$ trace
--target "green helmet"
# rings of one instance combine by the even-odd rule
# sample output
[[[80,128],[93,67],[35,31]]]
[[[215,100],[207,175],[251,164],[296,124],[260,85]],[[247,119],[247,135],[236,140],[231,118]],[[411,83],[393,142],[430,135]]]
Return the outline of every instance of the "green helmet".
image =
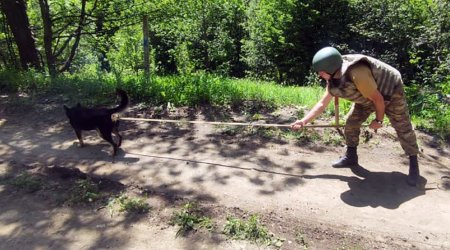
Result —
[[[314,55],[312,63],[312,68],[313,66],[314,71],[318,72],[320,71],[324,71],[330,74],[332,74],[337,71],[336,70],[340,68],[343,62],[342,57],[338,50],[332,47],[325,47],[320,50]]]

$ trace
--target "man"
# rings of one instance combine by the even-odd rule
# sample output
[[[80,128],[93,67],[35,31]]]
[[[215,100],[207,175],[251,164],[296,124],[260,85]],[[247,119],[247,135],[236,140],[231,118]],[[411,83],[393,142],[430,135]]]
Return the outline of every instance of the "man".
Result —
[[[393,67],[381,61],[371,57],[359,54],[341,55],[338,50],[332,47],[325,47],[315,54],[312,64],[314,70],[327,82],[325,94],[303,118],[291,124],[292,130],[298,130],[323,112],[334,96],[344,98],[354,102],[345,124],[344,132],[347,148],[346,154],[331,165],[337,168],[358,166],[357,145],[358,147],[361,124],[368,118],[371,113],[375,112],[375,119],[370,122],[369,128],[376,130],[382,127],[385,114],[395,129],[402,148],[409,157],[409,171],[407,183],[415,187],[419,179],[419,169],[417,157],[418,149],[416,137],[411,124],[403,86],[403,82],[400,73]]]

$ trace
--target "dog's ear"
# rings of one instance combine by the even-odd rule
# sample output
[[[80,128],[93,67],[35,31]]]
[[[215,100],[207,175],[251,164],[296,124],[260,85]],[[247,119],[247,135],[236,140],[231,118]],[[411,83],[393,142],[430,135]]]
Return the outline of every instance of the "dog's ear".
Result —
[[[69,109],[70,108],[66,106],[66,105],[63,105],[64,108],[67,112]]]
[[[81,104],[79,103],[78,102],[76,106],[78,107],[81,107]]]

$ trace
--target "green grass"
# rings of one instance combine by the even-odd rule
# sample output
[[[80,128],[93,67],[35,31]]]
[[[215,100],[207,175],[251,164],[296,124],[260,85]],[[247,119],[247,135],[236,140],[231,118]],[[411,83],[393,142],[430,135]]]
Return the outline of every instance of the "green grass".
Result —
[[[117,86],[123,88],[131,95],[133,102],[144,102],[157,105],[170,103],[176,106],[182,106],[186,105],[193,106],[206,104],[215,105],[228,105],[239,104],[248,100],[259,101],[268,105],[299,105],[311,107],[319,100],[323,93],[323,88],[318,86],[304,87],[283,86],[272,82],[225,78],[213,75],[203,74],[195,74],[183,76],[154,76],[150,79],[134,75],[116,76],[112,74],[102,74],[101,76],[85,75],[81,73],[62,75],[52,79],[40,73],[34,72],[28,72],[0,71],[0,91],[5,92],[30,92],[32,88],[37,93],[46,93],[62,95],[71,101],[77,101],[81,98],[83,103],[92,104],[100,104],[104,103]]]
[[[298,244],[303,248],[300,248],[305,250],[308,249],[308,248],[310,244],[308,241],[306,236],[303,231],[297,231],[295,236],[295,240],[297,244]]]
[[[323,133],[321,140],[326,144],[324,145],[339,146],[344,144],[344,138],[337,132],[333,130],[324,130]]]
[[[33,71],[23,72],[0,70],[0,93],[17,92],[26,92],[35,95],[44,94],[58,96],[67,104],[72,105],[79,101],[85,105],[112,104],[111,96],[116,87],[124,88],[129,94],[133,103],[143,102],[155,106],[161,105],[182,106],[198,106],[205,105],[228,106],[245,108],[244,103],[251,101],[250,105],[255,108],[251,113],[258,113],[258,109],[278,107],[289,105],[310,109],[323,95],[324,89],[316,82],[304,87],[282,85],[271,82],[246,79],[236,79],[201,73],[185,75],[159,76],[152,76],[148,79],[142,75],[130,74],[86,73],[64,74],[52,79],[44,74]],[[450,82],[445,82],[441,91],[429,89],[421,90],[419,86],[413,86],[406,88],[411,110],[412,119],[416,127],[439,135],[444,138],[450,136],[450,106],[445,100]],[[340,99],[339,107],[341,118],[350,110],[351,102]],[[325,115],[332,116],[334,112],[334,105],[330,104],[325,111]],[[299,111],[298,118],[302,115],[304,111]],[[258,114],[252,118],[258,120]]]
[[[202,215],[203,213],[196,202],[189,202],[184,205],[180,211],[175,212],[171,220],[171,224],[179,226],[179,230],[177,231],[176,236],[184,235],[190,231],[199,229],[204,228],[210,231],[214,228],[214,224],[210,218]]]
[[[128,214],[136,213],[140,214],[147,213],[151,208],[149,204],[142,198],[136,197],[131,197],[124,195],[126,194],[121,194],[120,196],[110,199],[107,206],[111,215],[112,216],[116,210],[121,213],[124,212]]]
[[[282,132],[282,136],[287,139],[290,140],[295,140],[300,144],[317,141],[321,140],[321,136],[317,130],[313,129],[304,129],[297,131],[287,130]]]
[[[28,192],[34,192],[39,190],[43,188],[43,181],[38,177],[27,172],[23,171],[16,176],[11,179],[7,181],[7,183],[19,189],[24,190]]]
[[[241,93],[248,99],[253,100],[263,100],[271,102],[279,106],[286,105],[296,105],[300,104],[309,107],[311,107],[322,97],[324,89],[319,86],[301,87],[279,85],[273,82],[258,81],[243,79],[238,79],[234,80],[229,80],[231,85]]]
[[[449,75],[445,81],[437,85],[435,89],[428,87],[429,86],[423,87],[418,84],[413,84],[405,88],[405,89],[412,118],[412,121],[419,129],[439,135],[441,137],[450,139],[450,98],[449,100],[450,92],[450,77]]]
[[[280,248],[282,244],[282,240],[275,238],[261,222],[257,215],[253,214],[247,220],[243,220],[229,215],[222,231],[224,234],[234,239],[244,240],[248,240],[254,242],[258,244],[273,245]]]
[[[100,196],[100,191],[99,193],[98,185],[90,179],[88,178],[89,179],[85,179],[77,180],[75,183],[69,191],[69,195],[68,202],[72,204],[85,203],[90,203],[94,202],[98,200]]]

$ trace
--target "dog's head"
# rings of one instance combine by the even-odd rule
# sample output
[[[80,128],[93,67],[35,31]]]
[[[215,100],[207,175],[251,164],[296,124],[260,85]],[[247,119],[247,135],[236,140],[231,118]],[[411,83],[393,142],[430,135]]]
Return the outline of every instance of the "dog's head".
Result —
[[[74,116],[72,115],[77,112],[79,112],[77,111],[81,108],[81,104],[79,102],[76,106],[72,107],[71,108],[65,105],[63,106],[67,117],[70,119],[70,118]]]

